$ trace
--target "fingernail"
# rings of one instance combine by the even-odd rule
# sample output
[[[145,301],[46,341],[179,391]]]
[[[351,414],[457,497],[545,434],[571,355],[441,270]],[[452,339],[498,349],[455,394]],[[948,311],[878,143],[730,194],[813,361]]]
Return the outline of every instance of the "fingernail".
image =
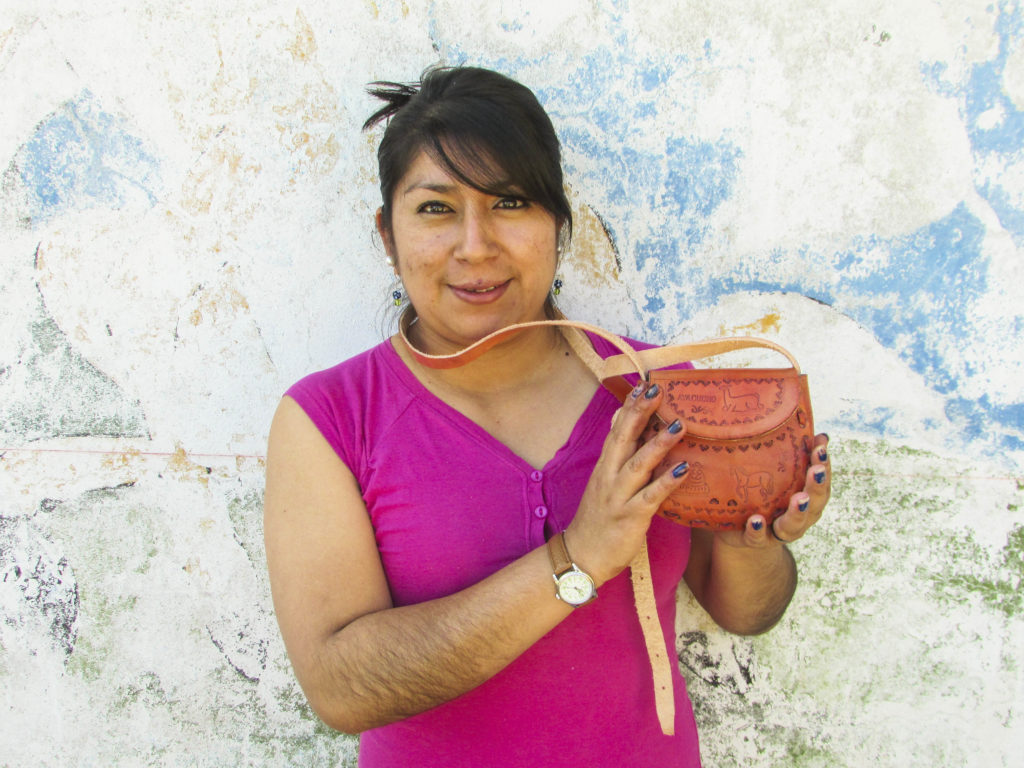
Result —
[[[631,393],[631,398],[636,399],[643,393],[646,386],[645,382],[641,382],[635,386]]]
[[[647,391],[644,396],[647,399],[652,399],[657,396],[659,389],[658,384],[653,384]]]
[[[814,479],[818,484],[822,484],[825,481],[826,475],[825,471],[819,471],[814,474]]]
[[[682,430],[682,426],[680,421],[677,419],[671,423],[667,429],[670,434],[678,434]]]
[[[826,448],[822,447],[819,453],[819,461],[823,463],[828,460],[828,454]]]
[[[757,520],[752,523],[752,528],[756,531],[760,531],[764,525],[763,521]]]
[[[673,477],[677,479],[683,476],[687,472],[689,467],[687,462],[684,461],[677,465],[673,468],[672,473]]]
[[[804,500],[798,504],[798,508],[800,512],[805,512],[808,508],[809,504],[809,500]]]

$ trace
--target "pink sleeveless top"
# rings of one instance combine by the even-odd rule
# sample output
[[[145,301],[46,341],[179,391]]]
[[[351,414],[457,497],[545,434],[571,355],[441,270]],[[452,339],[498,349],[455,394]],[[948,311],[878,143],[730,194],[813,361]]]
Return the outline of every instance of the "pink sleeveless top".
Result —
[[[302,379],[286,393],[302,407],[358,481],[370,517],[395,606],[435,599],[468,587],[543,544],[550,535],[564,529],[572,519],[619,403],[600,387],[564,445],[544,467],[532,467],[473,422],[427,391],[407,368],[388,341],[345,362]],[[460,768],[537,768],[559,765],[593,768],[692,768],[700,765],[695,721],[683,680],[673,664],[676,695],[675,737],[662,735],[656,715],[651,672],[627,571],[600,587],[598,599],[576,611],[494,678],[460,697],[407,720],[365,732],[360,738],[360,767],[402,766]],[[689,555],[690,530],[656,516],[647,535],[654,587],[669,658],[675,658],[675,594]],[[604,356],[615,352],[608,343],[594,337],[595,348]]]

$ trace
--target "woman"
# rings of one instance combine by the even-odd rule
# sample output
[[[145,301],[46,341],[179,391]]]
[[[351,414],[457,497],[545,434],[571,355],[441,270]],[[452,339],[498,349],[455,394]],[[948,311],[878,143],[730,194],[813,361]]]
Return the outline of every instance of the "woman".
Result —
[[[558,142],[548,118],[529,89],[492,71],[460,68],[429,70],[416,87],[380,83],[374,93],[388,103],[366,123],[388,122],[379,150],[382,202],[375,224],[409,303],[403,318],[410,345],[396,337],[331,369],[306,377],[288,392],[275,415],[268,450],[265,533],[275,610],[298,679],[316,713],[334,729],[361,734],[360,765],[529,766],[699,766],[694,719],[683,681],[675,668],[675,734],[667,737],[658,726],[651,674],[626,568],[646,540],[666,650],[674,657],[675,589],[681,577],[720,626],[737,633],[764,632],[783,614],[795,587],[795,566],[782,540],[795,541],[818,519],[828,499],[830,483],[824,436],[818,436],[807,483],[772,529],[756,514],[742,532],[710,534],[653,517],[662,500],[685,479],[686,465],[653,472],[684,431],[678,423],[638,448],[638,437],[661,399],[656,387],[638,386],[622,406],[603,390],[557,330],[547,325],[513,335],[473,362],[450,370],[425,367],[412,353],[450,354],[507,325],[556,316],[550,293],[561,248],[571,233],[571,212],[563,191]],[[614,353],[605,341],[593,339],[599,355]]]

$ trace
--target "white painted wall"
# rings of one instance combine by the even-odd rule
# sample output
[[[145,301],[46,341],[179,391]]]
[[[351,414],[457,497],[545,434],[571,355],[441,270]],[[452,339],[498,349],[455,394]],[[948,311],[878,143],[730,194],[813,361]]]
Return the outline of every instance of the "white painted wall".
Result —
[[[803,576],[798,598],[783,623],[767,636],[740,640],[713,629],[684,594],[677,648],[697,707],[707,766],[1018,766],[1024,743],[1024,596],[1024,341],[1024,11],[1019,0],[844,0],[772,3],[606,0],[564,2],[400,1],[50,4],[5,0],[0,19],[0,532],[0,765],[355,765],[355,743],[316,723],[292,678],[271,612],[261,541],[262,458],[269,419],[281,391],[304,373],[336,362],[382,338],[390,276],[371,234],[376,195],[373,136],[358,129],[373,107],[363,87],[374,78],[410,80],[435,61],[495,66],[535,88],[561,134],[579,233],[564,266],[564,306],[572,315],[657,341],[753,331],[791,347],[811,376],[818,426],[832,435],[836,495],[822,524],[795,549]]]

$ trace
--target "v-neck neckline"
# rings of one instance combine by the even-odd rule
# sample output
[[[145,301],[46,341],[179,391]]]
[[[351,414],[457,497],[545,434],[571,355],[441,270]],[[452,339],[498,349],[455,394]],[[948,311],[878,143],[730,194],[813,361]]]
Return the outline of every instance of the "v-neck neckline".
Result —
[[[484,447],[502,456],[528,474],[536,470],[547,472],[561,464],[574,446],[580,443],[596,425],[602,399],[612,395],[599,385],[575,423],[567,438],[543,466],[535,467],[475,421],[433,393],[418,379],[395,349],[393,340],[389,338],[383,346],[388,364],[395,369],[404,384],[415,396],[419,403],[429,406],[469,434]]]

